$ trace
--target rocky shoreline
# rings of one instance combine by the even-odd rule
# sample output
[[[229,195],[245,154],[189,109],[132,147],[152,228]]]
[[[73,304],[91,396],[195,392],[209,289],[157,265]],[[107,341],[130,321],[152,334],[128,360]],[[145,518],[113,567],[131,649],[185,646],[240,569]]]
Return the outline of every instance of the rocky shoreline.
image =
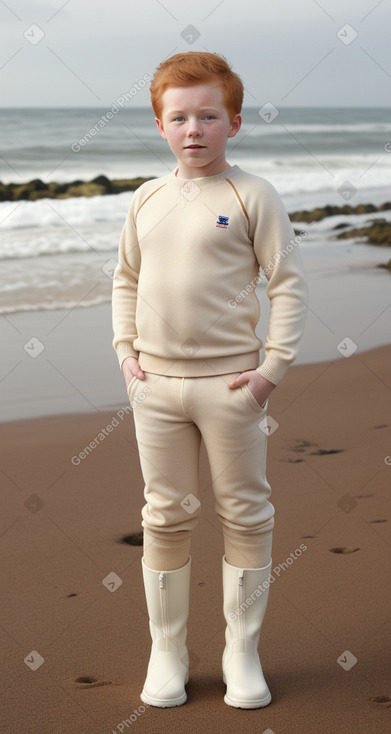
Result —
[[[0,180],[0,202],[26,200],[35,201],[42,198],[61,199],[82,196],[90,197],[100,195],[110,195],[128,191],[134,191],[143,183],[156,177],[139,177],[128,179],[109,179],[104,175],[100,175],[90,181],[77,180],[61,184],[56,182],[44,183],[39,177],[28,182],[3,184]],[[330,216],[339,215],[363,214],[391,210],[391,201],[378,206],[371,204],[360,204],[354,207],[347,204],[340,206],[327,205],[323,207],[317,207],[311,210],[302,210],[288,214],[292,222],[316,222]]]
[[[105,175],[100,175],[90,181],[77,180],[62,184],[55,182],[45,183],[40,179],[34,179],[28,182],[4,184],[0,181],[0,202],[25,200],[34,201],[47,198],[52,199],[65,199],[75,197],[89,197],[118,194],[123,192],[134,191],[143,183],[155,177],[124,179],[108,179]],[[340,206],[327,205],[323,207],[289,213],[292,222],[309,223],[318,222],[327,217],[338,215],[368,214],[391,210],[391,202],[386,202],[378,206],[369,203],[352,206],[348,204]],[[381,218],[369,219],[364,226],[356,228],[352,227],[349,222],[339,224],[333,229],[344,230],[335,236],[335,239],[363,238],[366,243],[381,246],[391,246],[391,222]],[[378,265],[391,271],[391,259],[387,264]]]
[[[110,180],[105,175],[101,175],[90,181],[77,180],[61,184],[55,182],[45,183],[40,179],[36,179],[20,184],[13,183],[5,184],[0,181],[0,202],[25,200],[34,201],[45,198],[56,199],[63,199],[82,196],[91,197],[101,195],[116,194],[128,191],[134,191],[143,183],[151,178],[115,179]]]
[[[350,228],[347,230],[338,234],[333,238],[338,240],[356,238],[362,238],[366,244],[370,244],[378,246],[391,246],[391,222],[384,219],[374,219],[364,226],[356,228]],[[391,272],[391,258],[387,263],[378,265],[378,267],[384,268]]]
[[[344,215],[363,214],[391,210],[391,202],[386,202],[378,206],[371,204],[360,204],[354,207],[347,204],[342,206],[328,205],[310,210],[304,210],[288,214],[292,222],[306,222],[308,223],[320,221],[327,217],[338,215]],[[338,228],[346,225],[337,225]]]

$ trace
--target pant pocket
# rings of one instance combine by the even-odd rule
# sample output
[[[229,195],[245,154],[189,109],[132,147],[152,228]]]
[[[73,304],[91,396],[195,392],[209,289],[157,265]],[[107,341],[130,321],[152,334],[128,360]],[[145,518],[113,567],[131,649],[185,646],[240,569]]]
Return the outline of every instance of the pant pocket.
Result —
[[[131,403],[138,403],[143,401],[150,392],[150,388],[146,386],[147,376],[144,380],[140,380],[134,375],[133,377],[128,385],[127,390],[128,396]]]
[[[137,376],[133,376],[128,384],[126,388],[129,399],[130,399],[130,393],[134,385],[137,380]]]
[[[255,412],[259,413],[263,413],[267,409],[268,403],[268,397],[262,405],[259,404],[255,397],[252,393],[246,382],[242,387],[241,385],[242,393],[247,402],[252,408]]]

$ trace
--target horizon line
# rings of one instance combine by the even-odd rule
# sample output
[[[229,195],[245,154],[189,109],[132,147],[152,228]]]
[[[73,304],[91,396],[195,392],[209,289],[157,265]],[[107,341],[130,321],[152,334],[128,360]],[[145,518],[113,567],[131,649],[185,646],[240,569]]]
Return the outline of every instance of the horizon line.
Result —
[[[10,105],[8,106],[0,105],[0,110],[35,109],[105,109],[109,109],[116,104],[115,101],[105,105],[91,105],[87,106],[79,105],[68,105],[64,106],[60,105]],[[391,105],[281,105],[276,109],[386,109],[391,109]],[[132,105],[136,109],[150,110],[154,114],[151,105]],[[259,105],[243,105],[242,110],[247,109],[260,109]],[[131,106],[119,108],[122,109],[131,109]]]

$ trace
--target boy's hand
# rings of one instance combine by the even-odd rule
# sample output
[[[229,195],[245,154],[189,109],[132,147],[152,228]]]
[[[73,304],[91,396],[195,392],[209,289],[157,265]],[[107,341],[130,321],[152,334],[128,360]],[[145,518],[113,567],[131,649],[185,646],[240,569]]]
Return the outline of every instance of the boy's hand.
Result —
[[[138,360],[134,357],[127,357],[122,364],[122,369],[125,379],[126,386],[127,388],[131,380],[134,376],[141,380],[145,380],[145,373],[141,369],[139,365]]]
[[[232,381],[227,384],[229,388],[234,389],[239,387],[246,383],[247,383],[250,390],[260,406],[264,403],[270,394],[276,386],[255,370],[253,370],[244,372]]]

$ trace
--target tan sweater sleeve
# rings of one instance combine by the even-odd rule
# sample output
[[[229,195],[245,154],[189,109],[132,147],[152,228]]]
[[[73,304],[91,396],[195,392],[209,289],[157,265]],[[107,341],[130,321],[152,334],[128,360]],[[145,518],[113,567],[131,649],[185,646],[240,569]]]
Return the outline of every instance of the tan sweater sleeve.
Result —
[[[139,354],[133,347],[133,343],[137,336],[136,321],[137,289],[141,258],[135,223],[135,215],[138,198],[134,193],[130,206],[120,237],[118,256],[118,264],[115,270],[113,281],[112,300],[112,322],[114,334],[113,345],[117,355],[121,369],[124,359],[131,356],[138,358]]]
[[[264,345],[265,359],[257,369],[259,373],[275,385],[281,381],[291,363],[295,360],[304,329],[309,298],[309,293],[299,246],[300,238],[296,237],[285,207],[278,193],[270,182],[264,181],[264,189],[258,192],[258,201],[252,200],[252,209],[249,213],[250,225],[250,234],[258,261],[268,281],[266,292],[270,302],[270,312],[267,337]]]

